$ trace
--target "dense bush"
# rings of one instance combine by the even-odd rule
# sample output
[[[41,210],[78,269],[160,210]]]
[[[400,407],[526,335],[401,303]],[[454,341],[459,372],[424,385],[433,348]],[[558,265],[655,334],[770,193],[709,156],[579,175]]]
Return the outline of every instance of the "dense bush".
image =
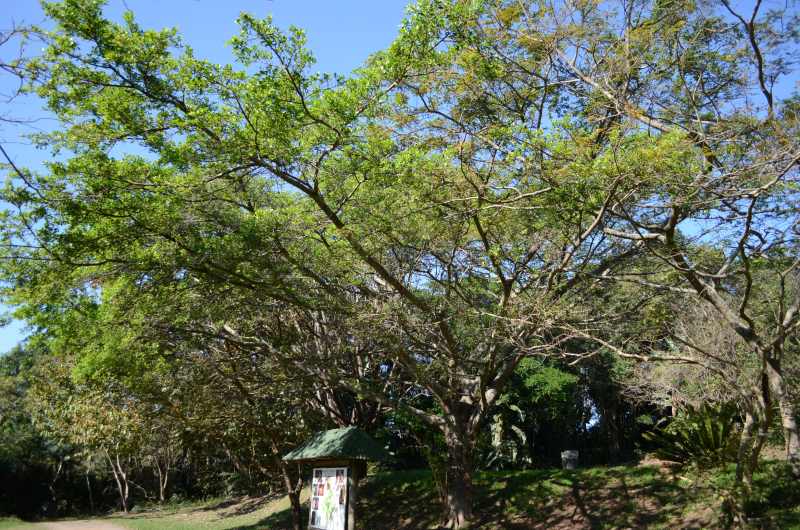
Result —
[[[703,405],[697,408],[689,406],[674,418],[661,420],[650,432],[644,433],[643,437],[657,447],[655,454],[665,460],[686,464],[694,464],[704,468],[735,461],[739,435],[738,414],[734,406],[726,405],[715,406]]]

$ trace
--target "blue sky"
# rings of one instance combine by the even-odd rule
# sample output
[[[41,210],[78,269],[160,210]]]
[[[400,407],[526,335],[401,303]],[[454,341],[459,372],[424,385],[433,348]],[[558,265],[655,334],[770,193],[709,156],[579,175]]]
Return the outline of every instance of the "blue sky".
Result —
[[[372,53],[386,47],[395,38],[409,0],[108,0],[107,11],[112,18],[118,18],[126,7],[133,11],[142,26],[150,28],[177,27],[186,43],[192,46],[198,56],[219,63],[231,63],[232,57],[226,42],[239,31],[235,21],[240,12],[248,12],[257,16],[271,15],[280,27],[297,26],[306,31],[309,46],[317,58],[317,66],[320,71],[346,73],[357,67]],[[24,138],[25,134],[56,126],[35,98],[25,98],[7,102],[5,97],[14,87],[11,79],[0,76],[0,116],[24,119],[29,122],[21,125],[0,124],[0,141],[18,165],[37,169],[48,155],[31,147]],[[47,25],[38,0],[1,0],[4,9],[0,17],[0,29],[6,30],[15,25],[34,24]],[[7,351],[25,336],[22,323],[14,322],[0,330],[0,353]],[[7,60],[16,50],[10,47],[0,50],[0,57]],[[0,312],[8,310],[0,305]]]

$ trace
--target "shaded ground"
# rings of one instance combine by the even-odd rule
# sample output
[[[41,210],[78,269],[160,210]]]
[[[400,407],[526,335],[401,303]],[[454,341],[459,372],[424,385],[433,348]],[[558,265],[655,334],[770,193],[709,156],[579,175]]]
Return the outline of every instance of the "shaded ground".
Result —
[[[659,464],[632,466],[602,467],[574,470],[539,470],[479,473],[475,482],[475,511],[480,529],[514,530],[642,528],[655,529],[697,529],[722,527],[722,498],[719,493],[732,486],[734,467],[702,473],[674,470]],[[373,477],[365,487],[362,512],[365,529],[389,528],[399,530],[434,529],[440,522],[440,509],[429,471],[412,471]],[[774,529],[800,529],[800,485],[790,477],[782,464],[766,465],[756,477],[754,500],[747,508],[753,528]]]
[[[480,529],[581,529],[610,528],[656,528],[661,527],[702,528],[714,526],[713,510],[701,510],[687,514],[683,513],[691,503],[691,490],[681,483],[681,479],[656,466],[597,468],[573,471],[557,470],[535,470],[504,473],[482,473],[476,481],[476,510]],[[439,511],[428,473],[415,472],[392,477],[392,481],[374,481],[363,496],[370,499],[364,511],[369,517],[365,528],[388,528],[407,529],[436,528],[439,521]],[[393,491],[398,493],[399,501],[388,509],[380,503]],[[420,511],[420,505],[430,508]],[[408,514],[398,519],[398,514]]]
[[[4,520],[0,526],[4,530],[25,530],[29,529],[48,530],[126,530],[126,528],[115,523],[103,520],[71,520],[35,523],[27,523],[19,521]]]
[[[703,473],[681,472],[653,462],[649,465],[589,468],[572,471],[551,469],[510,472],[479,472],[475,482],[475,511],[478,516],[477,528],[490,530],[601,529],[619,528],[688,529],[717,528],[722,527],[720,490],[730,486],[733,476],[733,468]],[[415,470],[374,475],[367,480],[360,495],[361,529],[408,530],[434,529],[439,527],[441,510],[429,470]],[[753,528],[800,529],[800,488],[777,466],[766,466],[756,478],[761,501],[751,506]],[[232,527],[242,530],[290,528],[288,506],[252,523]]]
[[[125,515],[121,513],[106,517],[87,520],[66,520],[31,523],[13,519],[0,519],[0,530],[185,530],[192,529],[221,530],[251,528],[283,528],[282,523],[275,525],[265,521],[270,521],[276,513],[281,514],[275,520],[283,521],[283,514],[289,514],[289,503],[287,498],[276,495],[257,497],[243,497],[222,501],[210,502],[193,505],[169,506]],[[307,493],[302,499],[307,502]]]
[[[676,471],[656,463],[648,465],[591,468],[575,470],[538,470],[478,473],[475,482],[475,512],[479,518],[476,528],[491,530],[648,528],[656,529],[684,529],[721,528],[721,492],[732,485],[733,468],[704,472]],[[194,529],[223,530],[290,529],[289,502],[285,497],[247,497],[220,502],[98,519],[91,522],[68,521],[27,525],[23,528],[63,530],[118,530],[122,528],[146,530]],[[371,530],[418,530],[439,528],[441,510],[429,470],[379,473],[366,480],[360,496],[361,528]],[[748,508],[753,528],[800,529],[800,487],[786,472],[785,465],[774,463],[765,466],[756,477],[755,495]],[[304,505],[308,500],[308,490],[303,495]],[[0,523],[0,529],[13,528]]]
[[[147,512],[118,517],[114,520],[129,529],[142,530],[171,530],[200,528],[211,530],[221,530],[268,529],[289,527],[290,504],[287,497],[275,495],[259,497],[246,497],[211,503],[200,506],[179,509],[167,516],[161,511],[147,513]],[[308,490],[301,494],[301,501],[308,502]]]

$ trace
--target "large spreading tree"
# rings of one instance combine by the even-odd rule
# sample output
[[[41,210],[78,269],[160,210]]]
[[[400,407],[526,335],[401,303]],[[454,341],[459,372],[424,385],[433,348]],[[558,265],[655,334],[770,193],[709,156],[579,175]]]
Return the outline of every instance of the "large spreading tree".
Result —
[[[796,35],[779,31],[780,12],[744,18],[727,5],[630,1],[616,3],[422,0],[412,7],[395,43],[348,77],[312,73],[313,60],[300,30],[281,31],[270,21],[241,15],[241,33],[232,40],[237,65],[216,65],[196,57],[173,30],[146,31],[129,12],[120,24],[105,18],[96,0],[68,0],[44,4],[55,25],[30,83],[63,125],[59,131],[38,137],[41,146],[63,155],[38,174],[14,166],[3,197],[13,208],[3,213],[3,279],[8,282],[7,299],[44,330],[67,326],[72,310],[112,303],[131,312],[112,311],[98,342],[72,346],[96,366],[128,366],[124,344],[149,339],[135,362],[155,363],[188,345],[225,365],[224,357],[258,359],[318,386],[314,401],[335,422],[369,424],[382,407],[403,407],[442,435],[447,449],[447,522],[458,529],[471,523],[473,458],[479,431],[522,359],[556,354],[574,361],[603,349],[634,357],[614,329],[657,295],[676,291],[710,304],[751,348],[781,409],[790,457],[798,462],[797,426],[780,366],[784,344],[798,327],[796,231],[797,101],[776,95],[772,84],[792,66],[783,52]],[[224,374],[245,401],[263,393],[233,368]],[[608,281],[638,284],[624,303],[606,303]],[[773,317],[752,314],[755,299],[769,299]],[[767,269],[779,277],[766,292],[756,281]],[[753,87],[764,96],[763,109],[750,100]],[[430,397],[435,407],[415,407],[419,395]]]

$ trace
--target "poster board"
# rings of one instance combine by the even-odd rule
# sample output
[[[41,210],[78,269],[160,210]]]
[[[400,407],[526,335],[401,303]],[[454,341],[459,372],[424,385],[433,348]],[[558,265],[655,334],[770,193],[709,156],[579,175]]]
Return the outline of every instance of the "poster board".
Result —
[[[314,468],[312,476],[309,517],[309,530],[346,530],[347,521],[348,483],[348,468],[343,467],[335,468]]]

